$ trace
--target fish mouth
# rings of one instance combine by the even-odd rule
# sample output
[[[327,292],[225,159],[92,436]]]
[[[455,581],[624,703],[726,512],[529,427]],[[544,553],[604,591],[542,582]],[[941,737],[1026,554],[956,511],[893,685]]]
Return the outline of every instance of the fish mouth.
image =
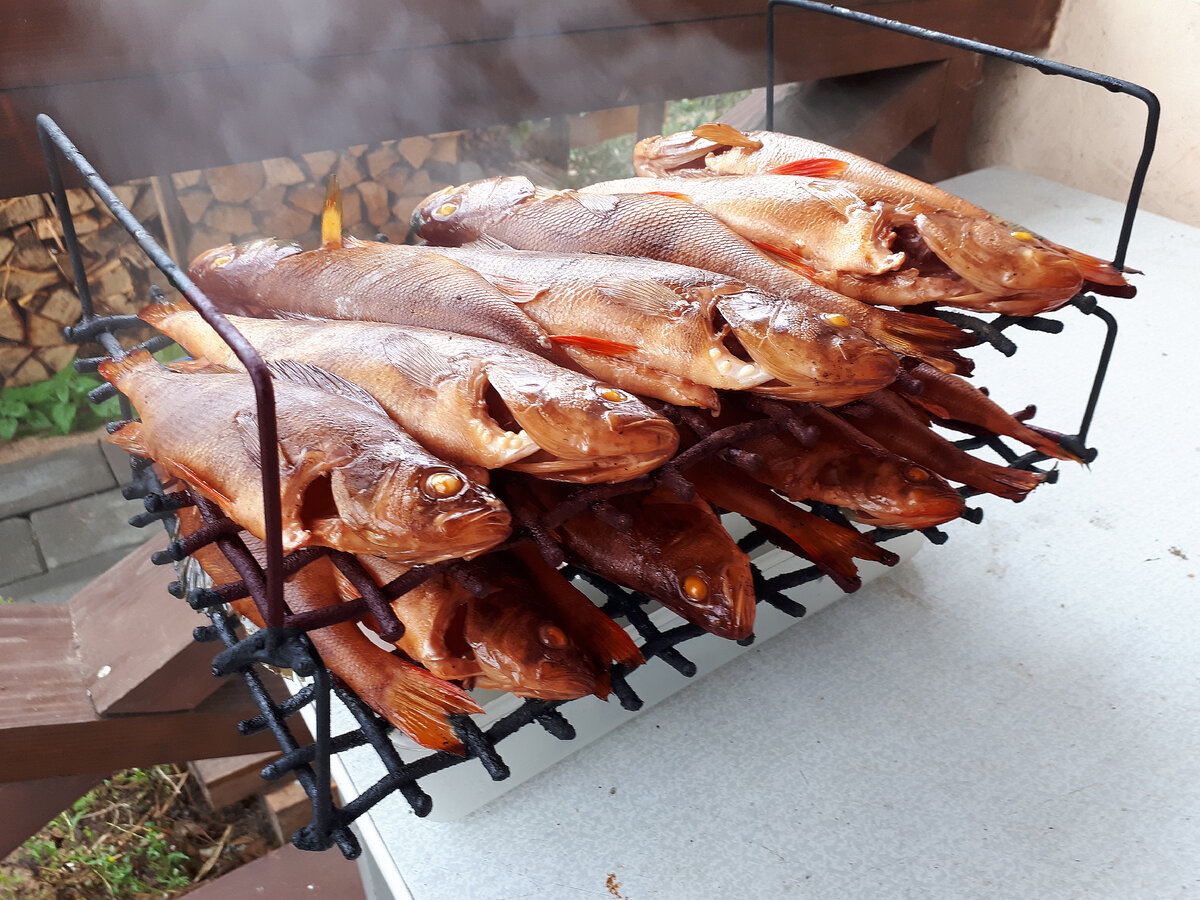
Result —
[[[512,529],[511,515],[498,499],[485,508],[452,511],[436,514],[430,531],[436,536],[440,554],[433,562],[458,557],[470,559],[500,543],[508,537]]]

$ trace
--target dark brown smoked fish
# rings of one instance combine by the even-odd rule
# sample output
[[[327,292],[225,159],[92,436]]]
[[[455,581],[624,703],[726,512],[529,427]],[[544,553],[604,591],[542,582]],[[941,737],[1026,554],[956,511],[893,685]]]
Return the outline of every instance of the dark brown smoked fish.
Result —
[[[412,563],[475,555],[504,540],[512,524],[507,510],[493,494],[461,471],[428,453],[375,406],[278,380],[274,385],[277,411],[283,546],[287,552],[312,543],[352,552],[373,553]],[[110,435],[110,441],[136,455],[147,456],[215,501],[227,515],[262,540],[265,532],[255,395],[249,377],[241,374],[178,374],[165,369],[143,350],[122,359],[101,363],[100,373],[131,400],[142,417]]]
[[[373,643],[353,622],[344,622],[307,632],[325,665],[380,715],[419,744],[430,749],[462,753],[462,745],[447,716],[454,714],[484,712],[465,691],[395,656]],[[293,614],[324,608],[340,603],[332,563],[321,557],[303,567],[284,582],[284,601]],[[215,545],[205,545],[192,554],[217,585],[238,581],[241,577]],[[244,598],[233,602],[234,610],[261,628],[265,625],[252,599]],[[189,534],[203,523],[195,507],[187,507],[179,511],[181,534]],[[260,541],[246,534],[242,538],[261,565],[265,561],[265,549]]]
[[[893,452],[906,457],[950,480],[1018,502],[1045,479],[1042,474],[993,464],[970,455],[933,431],[926,419],[904,400],[889,390],[884,390],[840,409],[837,414]]]
[[[966,374],[971,363],[953,350],[975,343],[973,339],[954,326],[931,317],[880,309],[834,293],[751,244],[702,208],[677,198],[652,195],[604,195],[540,189],[521,176],[447,188],[428,197],[414,216],[421,237],[432,243],[455,247],[478,239],[516,249],[603,253],[630,256],[642,256],[724,273],[751,285],[793,300],[827,316],[829,323],[855,326],[892,351],[921,358],[941,368]]]
[[[573,563],[612,581],[651,597],[685,619],[720,637],[739,640],[753,633],[756,601],[749,558],[738,548],[708,504],[697,498],[685,502],[661,486],[653,491],[619,496],[608,501],[617,517],[604,517],[589,507],[553,529]],[[529,492],[543,511],[562,498],[562,492],[547,485],[528,484]],[[511,503],[519,502],[511,490],[505,494]]]

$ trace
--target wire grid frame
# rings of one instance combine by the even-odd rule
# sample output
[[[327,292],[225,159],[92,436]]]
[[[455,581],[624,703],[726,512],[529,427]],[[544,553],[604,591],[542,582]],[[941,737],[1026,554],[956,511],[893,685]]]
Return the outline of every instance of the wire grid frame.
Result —
[[[429,814],[433,801],[418,782],[429,774],[476,759],[495,781],[510,775],[498,746],[519,729],[536,723],[558,740],[572,740],[576,731],[562,710],[572,701],[530,699],[483,731],[469,716],[453,717],[466,751],[462,756],[439,751],[405,763],[390,738],[392,727],[328,672],[304,631],[375,612],[385,637],[400,634],[389,601],[443,565],[430,566],[379,589],[347,554],[305,548],[283,557],[280,534],[267,531],[266,566],[260,566],[238,536],[239,528],[202,497],[189,492],[165,494],[147,460],[133,460],[133,482],[124,489],[127,499],[142,498],[147,511],[130,520],[139,527],[161,520],[170,530],[176,509],[195,504],[205,524],[191,535],[178,538],[154,562],[175,563],[200,547],[215,542],[242,577],[238,583],[188,591],[180,581],[171,590],[208,614],[212,624],[195,629],[197,641],[220,641],[226,648],[214,659],[214,673],[241,675],[261,712],[238,726],[245,734],[271,729],[284,755],[261,772],[269,781],[294,772],[313,805],[313,819],[291,837],[300,849],[323,850],[336,845],[348,859],[357,857],[362,849],[348,824],[390,795],[400,792],[417,816]],[[94,371],[103,359],[121,357],[135,349],[157,350],[170,341],[157,337],[126,350],[116,334],[141,322],[134,316],[96,317],[63,185],[59,154],[77,171],[160,270],[234,350],[252,375],[258,403],[264,498],[268,521],[279,521],[279,490],[273,394],[267,369],[252,348],[210,303],[122,204],[61,129],[48,116],[38,116],[39,135],[83,311],[79,324],[66,331],[73,341],[97,341],[109,356],[77,360],[79,371]],[[1053,62],[807,0],[772,0],[768,5],[768,118],[771,114],[774,49],[773,15],[776,4],[839,16],[996,56],[1142,97],[1150,109],[1146,141],[1127,205],[1115,261],[1122,264],[1157,125],[1157,100],[1144,89]],[[690,622],[660,631],[644,609],[649,599],[571,565],[563,573],[591,584],[605,597],[603,611],[632,625],[645,658],[656,657],[689,678],[697,672],[683,645],[706,632]],[[288,615],[282,599],[282,579],[322,555],[329,555],[364,596],[325,615]],[[339,809],[331,800],[329,754],[368,745],[373,748],[388,773]],[[1011,357],[1017,346],[1008,333],[1015,327],[1057,334],[1064,324],[1054,318],[998,316],[990,320],[958,312],[938,311],[940,317],[969,330],[1000,353]],[[1087,462],[1096,454],[1084,444],[1116,336],[1116,320],[1089,295],[1078,295],[1069,305],[1107,324],[1089,400],[1077,432],[1059,442]],[[768,578],[753,567],[757,599],[797,618],[805,614],[804,606],[783,593],[825,576],[815,564]],[[313,680],[292,697],[277,703],[266,690],[256,668],[260,664],[288,668]],[[956,443],[965,450],[988,446],[1012,467],[1030,469],[1048,458],[1037,451],[1018,452],[997,436],[979,434]],[[269,626],[244,638],[225,604],[243,595],[252,597]],[[612,666],[612,692],[622,707],[633,712],[643,705],[623,665]],[[287,720],[310,703],[317,713],[314,743],[300,746]],[[358,727],[336,736],[330,733],[330,703],[334,696],[348,708]],[[581,507],[604,500],[605,488],[579,489],[570,501]],[[746,552],[770,542],[771,537],[756,528],[738,542]],[[840,509],[816,503],[814,513],[853,528]],[[906,532],[878,527],[865,533],[878,544]],[[525,536],[547,553],[546,534],[534,525]],[[679,467],[668,468],[657,476],[679,491]],[[921,531],[934,544],[943,544],[949,535],[937,527]],[[983,511],[968,507],[962,517],[979,523]],[[724,446],[715,438],[707,450],[716,453]],[[123,416],[133,416],[127,401],[122,397]],[[960,487],[964,499],[978,492]],[[96,399],[109,395],[103,386]]]

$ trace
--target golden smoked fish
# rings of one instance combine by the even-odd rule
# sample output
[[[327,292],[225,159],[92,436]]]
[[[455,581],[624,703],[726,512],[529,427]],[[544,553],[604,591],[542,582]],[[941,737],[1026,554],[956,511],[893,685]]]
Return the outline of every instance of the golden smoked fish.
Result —
[[[585,187],[583,192],[663,194],[696,203],[763,250],[812,268],[811,279],[827,287],[866,302],[899,306],[926,303],[988,311],[1033,314],[1057,308],[1079,292],[1083,278],[1075,264],[1060,253],[1035,248],[989,218],[971,217],[947,210],[918,209],[862,199],[851,188],[863,189],[848,182],[781,175],[739,175],[716,178],[632,178]]]
[[[641,176],[679,175],[683,176],[781,174],[838,179],[869,201],[881,201],[917,212],[950,212],[969,220],[985,220],[990,224],[978,226],[986,231],[988,240],[1001,244],[1009,251],[1019,244],[1032,253],[1050,251],[1073,262],[1089,290],[1131,297],[1135,291],[1121,272],[1108,262],[1039,237],[1003,221],[986,210],[947,191],[847,151],[804,138],[768,131],[741,132],[727,125],[710,123],[681,133],[644,139],[634,149],[634,170]],[[941,228],[952,234],[956,229],[943,224]],[[1060,270],[1043,257],[1054,273]],[[959,234],[965,233],[965,226],[958,225]]]
[[[393,423],[361,389],[342,382],[344,397],[278,380],[274,385],[277,412],[283,547],[287,552],[313,543],[351,552],[373,553],[413,564],[476,555],[505,539],[512,525],[508,511],[490,491],[427,451]],[[262,540],[269,526],[264,517],[255,395],[249,377],[241,374],[179,374],[163,368],[144,350],[120,360],[101,363],[99,372],[133,402],[142,418],[116,431],[109,440],[132,454],[148,457],[216,502],[228,516]]]
[[[383,718],[425,748],[461,753],[464,748],[449,719],[451,715],[484,712],[465,691],[394,655],[372,642],[352,621],[310,630],[308,635],[328,669]],[[284,601],[293,614],[321,609],[340,603],[334,567],[327,558],[317,558],[287,578],[284,584]],[[216,584],[232,583],[241,577],[214,544],[198,548],[192,555]],[[265,625],[254,602],[246,597],[231,603],[235,611],[261,628]],[[195,507],[188,507],[178,511],[181,532],[188,535],[203,523]],[[245,534],[242,539],[261,565],[265,560],[265,549],[260,541]]]
[[[231,316],[230,321],[273,366],[278,377],[304,382],[312,364],[363,387],[401,427],[437,456],[462,466],[508,467],[554,479],[579,482],[628,480],[660,465],[674,454],[679,439],[671,423],[629,394],[525,352],[490,341],[413,327],[331,320],[263,320]],[[192,354],[221,367],[241,368],[234,353],[189,305],[156,303],[139,313],[142,319],[176,340]]]
[[[838,294],[823,287],[748,242],[700,206],[671,197],[638,194],[608,195],[538,189],[525,177],[487,180],[445,189],[427,198],[419,210],[419,235],[431,243],[454,246],[478,240],[515,249],[600,253],[647,257],[723,273],[824,314],[832,325],[855,326],[895,353],[915,356],[947,370],[966,373],[971,362],[953,351],[975,341],[955,326],[928,316],[879,309]],[[508,190],[497,190],[499,182],[509,186]]]
[[[744,390],[828,404],[842,403],[890,383],[898,370],[895,357],[857,329],[831,324],[824,315],[719,274],[651,259],[600,255],[465,248],[439,250],[487,277],[519,303],[525,312],[552,334],[568,330],[628,345],[628,352],[598,357],[584,348],[565,348],[583,368],[607,374],[624,387],[673,403],[719,408],[715,390]]]

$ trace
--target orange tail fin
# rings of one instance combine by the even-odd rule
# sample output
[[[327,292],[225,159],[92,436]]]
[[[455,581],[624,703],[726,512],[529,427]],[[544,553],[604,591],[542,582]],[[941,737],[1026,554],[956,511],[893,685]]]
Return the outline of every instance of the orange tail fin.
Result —
[[[882,334],[874,335],[894,351],[922,359],[940,371],[952,374],[969,375],[975,366],[973,361],[955,352],[955,348],[969,347],[977,343],[975,338],[955,325],[930,316],[886,310],[880,310],[883,315]]]
[[[811,158],[796,160],[770,169],[770,174],[788,175],[825,178],[835,178],[841,176],[848,167],[848,163],[844,161],[830,158]]]
[[[693,136],[716,143],[753,150],[761,149],[763,144],[729,125],[721,123],[708,123],[696,127],[692,129]]]

